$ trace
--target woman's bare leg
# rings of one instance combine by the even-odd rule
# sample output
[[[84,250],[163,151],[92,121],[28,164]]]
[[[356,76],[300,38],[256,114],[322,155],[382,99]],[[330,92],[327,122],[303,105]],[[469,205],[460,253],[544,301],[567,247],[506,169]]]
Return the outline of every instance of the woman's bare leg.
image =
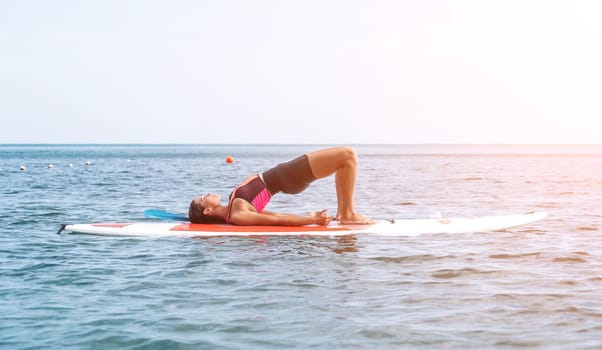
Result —
[[[335,174],[335,183],[338,205],[336,218],[342,223],[349,224],[366,224],[371,222],[370,218],[355,212],[353,202],[355,187],[357,168],[357,158],[355,153],[352,149],[345,147],[336,147],[312,152],[307,154],[308,159],[313,175],[317,178],[323,178]]]

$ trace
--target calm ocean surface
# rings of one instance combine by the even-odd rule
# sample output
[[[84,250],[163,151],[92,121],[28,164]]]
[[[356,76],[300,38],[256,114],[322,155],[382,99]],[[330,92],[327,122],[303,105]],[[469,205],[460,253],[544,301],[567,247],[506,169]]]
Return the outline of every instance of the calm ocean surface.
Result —
[[[303,145],[280,146],[128,145],[0,145],[0,349],[387,349],[481,349],[485,348],[602,349],[602,146],[563,147],[559,146],[356,146],[360,164],[356,195],[356,209],[374,217],[425,218],[439,211],[444,216],[472,216],[547,211],[551,216],[542,222],[501,232],[390,237],[304,238],[126,239],[55,233],[61,224],[107,221],[143,221],[143,209],[154,208],[185,213],[192,197],[211,191],[227,196],[231,188],[246,176],[319,147]],[[337,210],[333,179],[322,179],[298,196],[278,195],[269,205],[270,210],[298,212],[328,208],[331,213]],[[230,154],[237,160],[230,166],[223,159]]]

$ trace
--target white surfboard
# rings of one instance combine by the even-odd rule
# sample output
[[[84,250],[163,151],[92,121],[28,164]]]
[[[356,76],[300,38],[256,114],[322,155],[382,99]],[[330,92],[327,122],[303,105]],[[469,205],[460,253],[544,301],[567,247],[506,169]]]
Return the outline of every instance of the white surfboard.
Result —
[[[63,229],[73,233],[108,236],[135,237],[205,237],[228,236],[330,236],[353,235],[408,236],[415,236],[423,234],[446,233],[464,233],[497,231],[528,224],[545,218],[547,214],[543,212],[532,212],[527,214],[511,215],[489,216],[470,218],[405,219],[376,221],[373,225],[343,225],[333,222],[326,226],[309,225],[301,226],[241,226],[221,224],[196,224],[176,222],[146,222],[124,223],[100,223],[64,225]]]

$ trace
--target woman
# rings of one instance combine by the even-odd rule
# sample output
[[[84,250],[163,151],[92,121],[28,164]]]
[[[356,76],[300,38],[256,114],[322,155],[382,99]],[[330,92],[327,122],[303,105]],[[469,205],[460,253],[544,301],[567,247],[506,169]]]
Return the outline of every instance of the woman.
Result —
[[[355,153],[352,149],[345,147],[335,147],[311,152],[285,163],[280,164],[264,173],[251,176],[232,191],[227,205],[221,205],[219,195],[208,193],[207,195],[195,198],[190,204],[189,217],[192,223],[228,223],[236,225],[300,225],[311,224],[326,225],[334,218],[326,214],[326,209],[306,215],[300,215],[272,212],[263,210],[272,196],[279,192],[290,194],[296,194],[302,192],[315,180],[335,174],[335,181],[338,205],[336,219],[343,224],[371,224],[371,218],[355,212],[353,204],[357,166],[357,158]]]

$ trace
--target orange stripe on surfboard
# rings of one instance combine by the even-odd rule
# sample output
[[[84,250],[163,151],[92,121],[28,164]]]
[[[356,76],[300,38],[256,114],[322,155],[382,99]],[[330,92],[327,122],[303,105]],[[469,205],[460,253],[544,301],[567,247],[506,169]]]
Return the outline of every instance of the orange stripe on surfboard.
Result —
[[[131,223],[94,223],[96,224],[92,224],[92,226],[97,227],[103,227],[118,228],[122,228],[131,225]]]
[[[336,231],[348,231],[352,229],[349,227],[337,226],[333,227],[321,226],[243,226],[219,224],[181,224],[171,228],[170,231],[181,231],[204,232],[284,232],[313,232]]]

